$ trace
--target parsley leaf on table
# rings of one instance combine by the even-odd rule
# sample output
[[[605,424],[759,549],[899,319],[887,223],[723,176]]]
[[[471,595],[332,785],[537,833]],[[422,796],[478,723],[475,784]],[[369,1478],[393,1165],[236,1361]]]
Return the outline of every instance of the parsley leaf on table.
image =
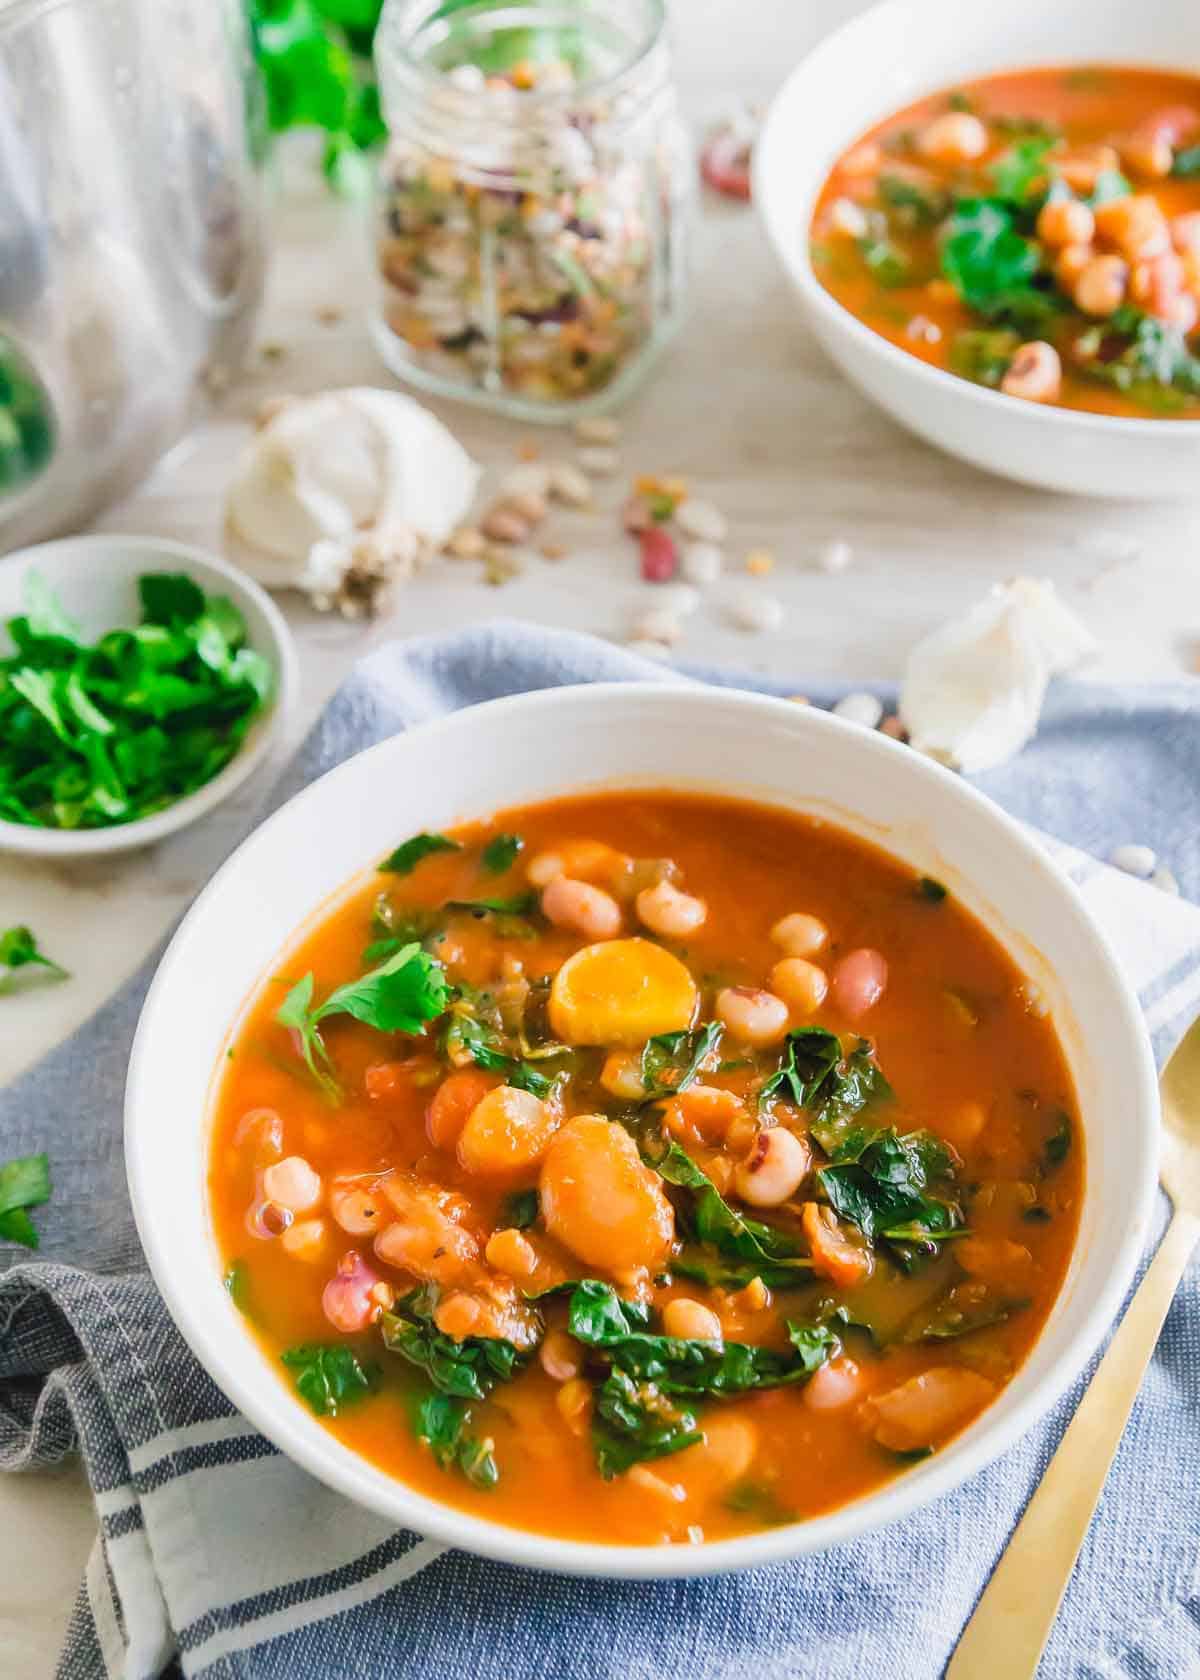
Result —
[[[29,1215],[29,1209],[43,1205],[50,1199],[51,1191],[48,1157],[44,1152],[36,1155],[14,1159],[0,1165],[0,1241],[15,1243],[35,1250],[39,1245],[38,1234]]]
[[[55,980],[69,979],[68,971],[42,952],[31,929],[22,924],[0,931],[0,970],[6,971],[0,976],[0,995],[16,990],[18,970],[31,968]]]

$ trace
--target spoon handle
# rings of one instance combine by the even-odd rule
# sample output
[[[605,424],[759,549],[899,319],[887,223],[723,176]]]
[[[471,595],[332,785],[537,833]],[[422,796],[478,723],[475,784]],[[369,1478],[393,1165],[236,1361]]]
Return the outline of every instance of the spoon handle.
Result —
[[[1189,1214],[1176,1214],[1044,1475],[976,1607],[945,1673],[944,1680],[1032,1680],[1169,1308],[1200,1232],[1200,1220]]]

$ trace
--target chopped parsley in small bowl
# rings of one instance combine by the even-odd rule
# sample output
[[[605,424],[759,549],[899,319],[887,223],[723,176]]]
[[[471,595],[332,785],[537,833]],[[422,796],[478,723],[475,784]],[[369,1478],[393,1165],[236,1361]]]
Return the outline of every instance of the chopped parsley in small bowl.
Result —
[[[60,857],[128,850],[157,841],[208,812],[237,788],[267,755],[295,693],[295,658],[289,634],[279,612],[259,587],[225,562],[169,540],[104,535],[68,539],[15,553],[0,563],[0,851]]]

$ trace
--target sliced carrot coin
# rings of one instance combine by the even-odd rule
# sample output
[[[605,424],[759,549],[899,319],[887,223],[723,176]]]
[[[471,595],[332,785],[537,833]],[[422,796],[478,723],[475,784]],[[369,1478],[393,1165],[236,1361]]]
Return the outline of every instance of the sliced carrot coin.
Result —
[[[549,1002],[550,1025],[559,1039],[572,1044],[636,1048],[651,1036],[690,1028],[698,1006],[698,991],[694,980],[682,962],[662,947],[646,939],[632,938],[587,945],[568,958],[555,975]]]

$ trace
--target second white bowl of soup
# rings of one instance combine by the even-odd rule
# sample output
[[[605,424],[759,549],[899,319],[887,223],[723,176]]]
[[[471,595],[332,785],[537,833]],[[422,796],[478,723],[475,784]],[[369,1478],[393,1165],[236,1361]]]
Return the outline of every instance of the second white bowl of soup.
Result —
[[[1186,215],[1200,207],[1200,48],[1187,0],[1153,0],[1134,9],[1117,0],[1047,6],[1026,0],[998,11],[935,0],[885,0],[821,43],[793,72],[773,102],[755,153],[754,196],[768,234],[818,337],[849,378],[896,419],[952,455],[1036,487],[1108,496],[1181,497],[1200,492],[1200,339],[1195,320],[1200,261],[1185,243]],[[1074,206],[1067,232],[1038,218],[1045,199]],[[1157,217],[1152,239],[1131,227]]]

